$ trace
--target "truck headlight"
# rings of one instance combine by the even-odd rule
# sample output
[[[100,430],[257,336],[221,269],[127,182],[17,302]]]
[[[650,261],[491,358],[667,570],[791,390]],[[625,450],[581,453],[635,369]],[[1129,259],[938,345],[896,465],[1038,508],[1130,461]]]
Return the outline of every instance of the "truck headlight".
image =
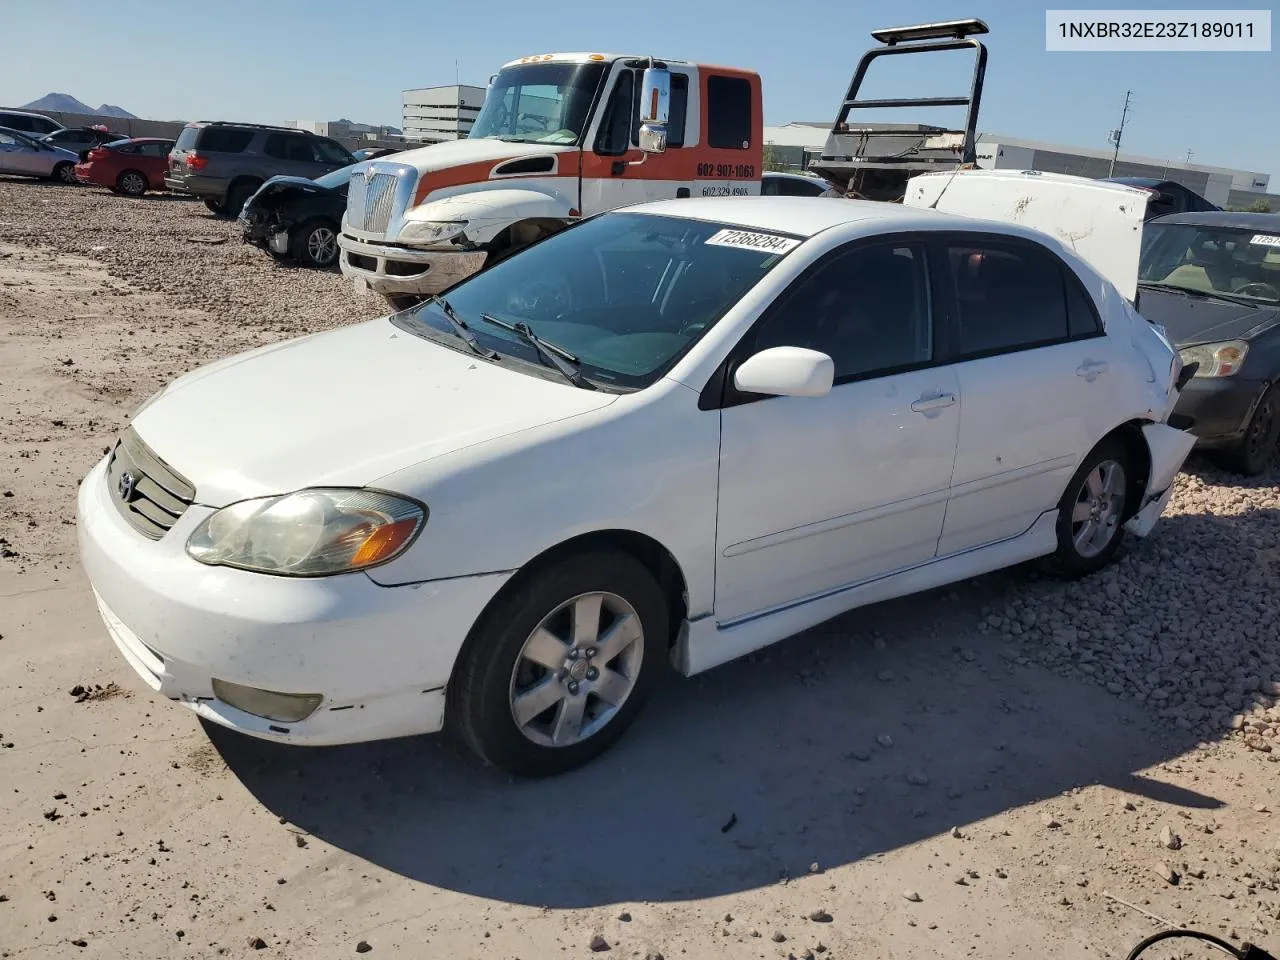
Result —
[[[457,222],[438,222],[409,220],[405,223],[398,235],[398,241],[406,243],[436,243],[451,240],[462,234],[467,225],[467,221]]]
[[[427,520],[426,506],[410,499],[364,489],[315,488],[280,496],[247,500],[222,509],[209,516],[191,534],[185,547],[190,556],[203,564],[228,566],[273,575],[300,577],[326,576],[366,569],[393,559],[411,544]]]
[[[1199,366],[1193,377],[1197,378],[1207,378],[1232,376],[1238,372],[1243,364],[1249,348],[1248,342],[1235,340],[1226,342],[1205,344],[1183,348],[1179,351],[1184,367],[1197,362]]]

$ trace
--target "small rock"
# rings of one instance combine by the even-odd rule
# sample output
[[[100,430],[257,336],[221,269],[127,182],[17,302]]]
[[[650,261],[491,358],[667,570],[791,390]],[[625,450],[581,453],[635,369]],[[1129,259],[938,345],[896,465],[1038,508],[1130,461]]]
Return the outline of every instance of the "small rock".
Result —
[[[591,939],[589,947],[592,952],[603,952],[608,951],[612,948],[602,935],[596,934]]]
[[[1007,879],[1008,875],[1006,871],[1002,869],[998,868],[995,872],[996,877],[1000,879]]]
[[[870,751],[863,749],[853,749],[848,756],[861,762],[866,762],[871,759],[871,755]]]
[[[954,880],[954,883],[958,885],[967,886],[968,884],[967,878],[963,875],[962,875]]]
[[[300,834],[295,834],[295,843],[298,848],[305,848],[307,845],[307,841],[305,837]]]
[[[913,890],[908,890],[903,893],[904,898],[911,902],[916,903],[922,902],[922,898],[920,894]]]
[[[1266,814],[1270,812],[1269,807],[1264,804],[1259,804],[1254,807],[1254,812]]]
[[[771,936],[772,941],[776,943],[784,943],[788,937],[780,931],[775,930]]]
[[[78,684],[69,689],[69,695],[73,697],[81,697],[87,692],[85,686]],[[1242,719],[1242,725],[1243,723],[1243,717]]]
[[[49,821],[55,821],[62,818],[62,815],[57,812],[57,807],[43,811],[42,816]]]
[[[77,947],[83,948],[88,946],[88,941],[82,938],[77,938],[79,939],[72,940],[71,944]]]
[[[1041,822],[1046,828],[1053,829],[1057,829],[1061,827],[1061,823],[1049,812],[1045,812],[1041,814]]]
[[[356,944],[355,951],[358,953],[365,953],[370,952],[373,948],[367,941],[361,940]]]
[[[1130,801],[1125,801],[1122,806],[1123,811],[1131,812],[1136,811],[1136,806]]]
[[[906,774],[906,779],[909,784],[917,786],[927,786],[929,782],[928,776],[922,770],[912,770]]]
[[[1181,848],[1182,842],[1180,836],[1173,832],[1169,826],[1165,825],[1161,830],[1159,836],[1159,844],[1163,847],[1170,850],[1177,850]]]
[[[822,909],[817,909],[808,915],[808,920],[819,923],[830,923],[833,919],[832,915],[828,912]]]
[[[878,744],[882,747],[887,749],[893,747],[893,739],[888,733],[879,735],[876,739]]]
[[[53,795],[53,799],[58,800],[65,800],[67,795],[62,791],[58,791]]]
[[[817,874],[822,870],[818,862],[812,862],[809,867],[809,874]]]
[[[258,936],[248,937],[247,944],[250,949],[258,950],[267,949],[267,944],[265,940]]]
[[[724,917],[724,923],[731,923],[735,920],[731,913],[726,913]]]
[[[951,829],[950,834],[951,837],[957,839],[963,839],[963,835],[959,827],[956,826]]]
[[[1158,861],[1153,866],[1153,870],[1167,883],[1171,885],[1177,885],[1180,879],[1180,874],[1170,866],[1170,864],[1164,861]]]
[[[882,682],[889,682],[895,679],[895,673],[891,670],[882,670],[877,675],[877,679]]]
[[[619,914],[617,919],[622,922],[629,922],[632,920],[632,916],[628,911],[624,911]]]
[[[645,956],[645,960],[665,960],[665,959],[662,953],[658,951],[648,951]]]

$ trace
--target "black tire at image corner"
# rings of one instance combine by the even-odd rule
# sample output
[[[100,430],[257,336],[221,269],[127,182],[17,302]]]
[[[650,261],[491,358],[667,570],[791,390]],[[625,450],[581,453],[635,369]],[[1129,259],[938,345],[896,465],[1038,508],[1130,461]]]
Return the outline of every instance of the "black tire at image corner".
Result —
[[[1256,476],[1264,472],[1271,461],[1280,451],[1280,387],[1272,385],[1261,397],[1254,409],[1240,441],[1228,448],[1219,451],[1214,457],[1224,468],[1246,476]]]
[[[1087,576],[1106,566],[1114,556],[1124,538],[1124,520],[1129,514],[1130,503],[1125,502],[1122,508],[1121,519],[1112,538],[1099,553],[1091,557],[1083,556],[1074,544],[1072,514],[1082,487],[1088,477],[1099,465],[1108,460],[1116,462],[1123,471],[1122,490],[1128,497],[1132,478],[1131,456],[1123,440],[1113,436],[1103,440],[1086,456],[1069,482],[1059,503],[1056,525],[1058,548],[1048,559],[1052,572],[1065,579],[1075,579]]]
[[[448,687],[446,726],[486,762],[514,775],[531,778],[556,775],[581,766],[604,752],[626,732],[665,668],[670,636],[667,602],[660,586],[643,564],[626,554],[610,550],[593,550],[556,559],[508,584],[477,622],[462,651]],[[524,736],[512,716],[510,698],[513,672],[525,642],[547,615],[571,598],[595,591],[608,591],[626,600],[637,613],[643,632],[643,651],[640,671],[631,692],[612,720],[593,736],[572,746],[552,747],[538,745]]]

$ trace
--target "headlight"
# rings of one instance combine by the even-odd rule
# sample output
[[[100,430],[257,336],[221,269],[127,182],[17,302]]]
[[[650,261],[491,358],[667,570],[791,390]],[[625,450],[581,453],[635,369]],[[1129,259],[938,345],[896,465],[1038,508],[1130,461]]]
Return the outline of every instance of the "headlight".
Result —
[[[440,222],[412,221],[406,222],[400,231],[397,239],[401,242],[426,243],[435,243],[453,239],[461,234],[467,226],[467,222]]]
[[[223,508],[205,519],[188,538],[186,552],[198,562],[284,576],[309,577],[347,573],[385,563],[406,550],[426,521],[426,508],[415,501],[385,493],[358,489],[309,489],[282,496],[248,500]]]
[[[1240,370],[1249,349],[1247,341],[1230,341],[1228,342],[1206,344],[1182,348],[1180,354],[1184,365],[1199,363],[1199,369],[1194,373],[1195,378],[1225,377],[1234,375]]]

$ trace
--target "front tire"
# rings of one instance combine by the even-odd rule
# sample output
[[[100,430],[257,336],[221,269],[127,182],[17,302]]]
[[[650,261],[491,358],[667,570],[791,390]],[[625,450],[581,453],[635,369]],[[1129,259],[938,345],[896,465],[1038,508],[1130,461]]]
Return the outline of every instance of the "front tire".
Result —
[[[1131,471],[1128,450],[1122,441],[1113,437],[1103,441],[1086,457],[1070,481],[1060,501],[1056,528],[1058,548],[1053,557],[1053,564],[1059,574],[1068,579],[1080,578],[1095,572],[1108,564],[1123,541],[1123,522],[1127,515]]]
[[[650,572],[631,556],[611,551],[596,550],[562,558],[528,575],[493,604],[478,621],[465,646],[448,689],[449,721],[469,746],[486,762],[518,776],[537,777],[559,774],[589,762],[614,744],[631,724],[661,671],[669,644],[667,600]]]
[[[339,254],[336,225],[330,221],[318,218],[305,222],[295,230],[290,242],[290,254],[295,262],[317,269],[327,269],[336,262]]]
[[[1232,446],[1221,451],[1217,458],[1225,468],[1246,476],[1257,476],[1264,472],[1272,458],[1277,452],[1277,446],[1280,441],[1280,389],[1272,385],[1259,401],[1253,412],[1243,438]]]

